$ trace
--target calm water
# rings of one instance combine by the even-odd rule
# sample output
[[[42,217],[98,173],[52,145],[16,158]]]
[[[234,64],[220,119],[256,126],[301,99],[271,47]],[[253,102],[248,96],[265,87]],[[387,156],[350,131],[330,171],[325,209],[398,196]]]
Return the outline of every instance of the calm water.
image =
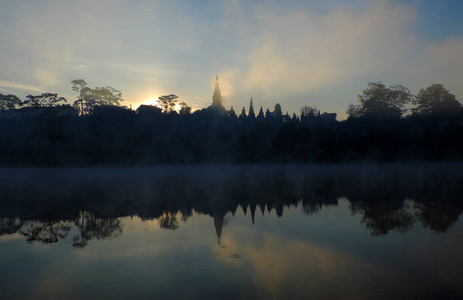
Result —
[[[89,298],[134,299],[143,298],[260,299],[319,298],[338,299],[454,299],[463,297],[463,223],[458,219],[463,209],[463,164],[425,164],[421,165],[359,165],[303,167],[292,166],[246,167],[226,167],[103,168],[91,169],[0,169],[0,299],[76,299]]]

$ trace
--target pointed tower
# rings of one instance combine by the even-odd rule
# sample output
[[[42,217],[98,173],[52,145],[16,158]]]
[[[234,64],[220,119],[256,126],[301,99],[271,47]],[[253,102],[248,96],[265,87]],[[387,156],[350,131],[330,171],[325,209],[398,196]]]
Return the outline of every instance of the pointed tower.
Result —
[[[236,114],[232,105],[231,108],[229,112],[228,113],[230,118],[232,118],[234,120],[238,119],[237,118]]]
[[[218,217],[214,217],[214,224],[216,232],[217,238],[217,242],[219,246],[221,246],[221,242],[222,230],[224,221],[223,217],[219,218]]]
[[[212,106],[222,106],[222,98],[220,90],[218,76],[216,76],[216,79],[215,86],[212,98],[213,101]]]
[[[255,119],[255,115],[253,107],[253,103],[252,96],[250,100],[250,105],[249,109],[248,118],[253,120]]]
[[[247,117],[245,107],[243,107],[242,111],[239,117],[238,116],[239,120],[243,121],[247,119]]]
[[[259,111],[259,113],[257,117],[257,120],[262,121],[265,119],[265,118],[262,106],[261,107]]]
[[[257,203],[253,202],[250,205],[251,214],[252,224],[254,227],[255,219],[255,214],[257,207]]]

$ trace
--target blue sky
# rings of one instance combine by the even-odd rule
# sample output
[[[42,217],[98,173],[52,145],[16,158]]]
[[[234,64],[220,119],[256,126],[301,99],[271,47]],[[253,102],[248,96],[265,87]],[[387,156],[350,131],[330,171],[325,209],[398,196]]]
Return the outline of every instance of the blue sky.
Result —
[[[433,83],[443,83],[459,100],[463,100],[463,21],[460,16],[463,11],[463,1],[412,0],[408,1],[331,0],[327,1],[269,0],[254,1],[236,0],[227,1],[137,0],[84,0],[80,1],[36,0],[0,0],[0,93],[13,93],[24,99],[26,95],[44,92],[57,92],[71,103],[77,98],[71,88],[70,80],[83,78],[90,87],[110,86],[122,91],[127,106],[131,103],[135,109],[140,103],[154,103],[158,96],[173,93],[195,108],[207,107],[211,102],[215,75],[219,75],[220,83],[227,108],[233,105],[236,111],[248,106],[251,95],[257,110],[260,106],[272,108],[277,102],[281,104],[284,111],[294,112],[304,105],[314,105],[322,111],[336,112],[342,120],[349,103],[354,103],[369,81],[382,81],[389,86],[398,83],[411,89],[414,94]]]

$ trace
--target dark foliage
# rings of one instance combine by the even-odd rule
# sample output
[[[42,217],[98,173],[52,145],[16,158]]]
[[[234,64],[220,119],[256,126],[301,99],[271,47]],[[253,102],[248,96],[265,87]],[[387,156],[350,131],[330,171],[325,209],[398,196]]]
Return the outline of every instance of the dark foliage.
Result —
[[[463,114],[425,116],[414,114],[406,118],[396,119],[367,117],[337,122],[328,122],[318,115],[299,118],[286,118],[278,113],[252,119],[243,114],[238,119],[233,112],[225,114],[210,108],[191,113],[151,114],[139,114],[127,108],[115,106],[97,106],[92,114],[80,116],[69,106],[25,108],[5,112],[0,119],[0,164],[7,166],[46,165],[76,166],[97,165],[191,164],[214,163],[296,163],[356,161],[432,161],[461,160],[463,156]]]
[[[27,166],[32,165],[55,166],[190,164],[218,163],[233,164],[341,162],[348,161],[442,161],[463,159],[463,108],[453,95],[440,84],[434,84],[420,92],[413,102],[412,114],[404,116],[405,106],[413,97],[407,88],[399,85],[388,87],[379,82],[370,84],[359,97],[360,104],[349,106],[349,119],[341,122],[336,121],[336,114],[321,113],[318,109],[307,105],[301,108],[300,116],[283,114],[281,105],[277,103],[272,113],[267,107],[265,114],[262,106],[255,117],[252,97],[248,114],[244,106],[238,118],[233,108],[227,112],[222,105],[215,105],[193,112],[184,101],[179,114],[173,109],[177,98],[174,94],[160,97],[163,109],[153,106],[143,105],[136,111],[117,105],[120,98],[120,93],[115,96],[116,90],[95,89],[93,94],[99,92],[102,100],[87,110],[82,110],[82,102],[74,108],[68,105],[57,105],[65,99],[51,93],[28,97],[28,107],[16,109],[19,99],[13,95],[1,95],[4,101],[0,115],[0,166]],[[75,90],[87,105],[91,102],[83,80],[73,81]]]

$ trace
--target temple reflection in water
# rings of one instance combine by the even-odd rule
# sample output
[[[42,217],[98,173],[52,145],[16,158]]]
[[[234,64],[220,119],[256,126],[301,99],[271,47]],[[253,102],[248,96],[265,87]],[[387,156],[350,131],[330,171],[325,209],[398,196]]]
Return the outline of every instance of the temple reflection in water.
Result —
[[[31,242],[54,243],[67,237],[72,226],[79,228],[73,237],[73,247],[85,247],[91,239],[106,239],[116,237],[124,232],[120,217],[137,216],[146,221],[157,220],[160,228],[175,230],[187,222],[194,212],[212,216],[219,246],[221,242],[225,215],[230,212],[233,216],[239,208],[255,223],[256,210],[263,214],[273,212],[279,217],[283,216],[285,208],[296,207],[309,217],[325,207],[337,205],[340,198],[349,200],[349,209],[353,215],[360,215],[362,224],[375,236],[386,236],[390,231],[403,232],[411,229],[417,221],[424,227],[439,233],[446,232],[458,218],[463,209],[461,198],[463,194],[462,178],[456,167],[438,167],[432,172],[420,172],[419,166],[413,170],[403,171],[399,166],[391,167],[384,166],[382,172],[368,168],[360,172],[355,168],[287,168],[273,167],[251,168],[230,167],[224,171],[217,166],[208,169],[188,168],[179,170],[171,169],[166,173],[148,169],[132,174],[125,174],[125,169],[114,169],[111,177],[78,173],[60,174],[52,173],[38,178],[36,184],[29,184],[28,190],[21,188],[20,182],[6,180],[2,184],[9,187],[1,190],[0,235],[19,233]],[[126,175],[140,176],[137,180],[123,184]],[[55,186],[58,177],[73,179]]]

